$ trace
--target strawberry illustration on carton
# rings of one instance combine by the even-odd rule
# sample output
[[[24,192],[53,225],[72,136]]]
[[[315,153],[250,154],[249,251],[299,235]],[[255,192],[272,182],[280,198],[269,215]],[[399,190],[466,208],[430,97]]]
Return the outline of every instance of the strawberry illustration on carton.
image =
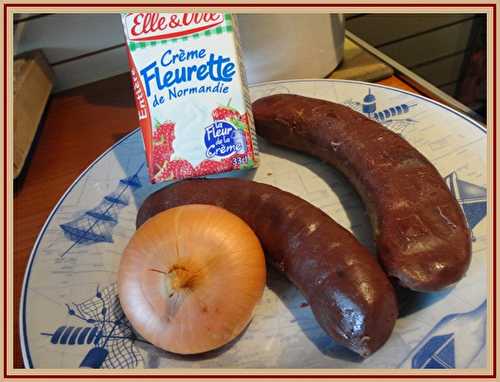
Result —
[[[245,74],[241,59],[239,41],[234,18],[230,14],[216,13],[131,13],[121,15],[126,38],[130,69],[139,122],[143,138],[150,179],[153,183],[207,175],[241,169],[249,169],[258,166],[258,150]]]

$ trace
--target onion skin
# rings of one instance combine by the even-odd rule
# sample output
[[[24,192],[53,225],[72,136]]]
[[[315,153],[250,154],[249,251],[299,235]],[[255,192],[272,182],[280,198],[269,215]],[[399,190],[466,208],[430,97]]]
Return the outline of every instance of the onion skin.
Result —
[[[223,179],[202,179],[182,181],[166,187],[150,195],[144,202],[137,215],[137,227],[147,223],[148,219],[165,210],[181,205],[196,203],[218,205],[241,217],[254,231],[260,239],[268,261],[298,287],[308,302],[320,326],[336,341],[363,356],[368,356],[384,344],[392,332],[398,312],[394,289],[374,256],[348,231],[333,221],[327,214],[299,197],[269,185],[251,181],[227,178]]]
[[[157,347],[177,354],[193,354],[205,352],[223,346],[241,333],[251,319],[254,308],[262,296],[266,278],[264,253],[257,237],[244,221],[235,215],[219,207],[206,205],[190,205],[171,209],[157,215],[139,228],[129,242],[122,256],[118,277],[118,288],[121,305],[132,326],[147,340]]]

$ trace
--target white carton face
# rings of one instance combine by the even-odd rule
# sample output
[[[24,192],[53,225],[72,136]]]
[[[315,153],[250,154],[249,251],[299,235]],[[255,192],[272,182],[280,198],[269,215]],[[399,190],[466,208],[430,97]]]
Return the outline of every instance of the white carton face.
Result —
[[[149,114],[141,125],[144,139],[158,140],[151,143],[150,148],[153,152],[148,161],[152,178],[162,172],[154,181],[179,178],[174,174],[164,174],[169,161],[187,161],[183,177],[190,176],[188,168],[193,167],[193,177],[206,172],[214,173],[218,167],[204,161],[215,161],[229,158],[233,154],[242,154],[241,146],[234,142],[243,139],[252,140],[253,127],[248,116],[250,107],[245,83],[241,76],[240,59],[231,16],[220,13],[207,14],[146,14],[140,13],[123,15],[123,22],[128,44],[130,63],[136,94],[140,118],[141,105],[146,104]],[[249,148],[246,159],[239,160],[239,164],[255,164],[254,144],[247,142],[242,145]],[[173,123],[175,131],[166,138],[155,130],[164,123]],[[164,155],[154,149],[174,136],[169,147],[162,148]],[[226,171],[240,167],[228,165]],[[214,124],[219,120],[224,120],[224,124]],[[211,170],[197,169],[200,166]],[[145,131],[149,125],[150,132]]]

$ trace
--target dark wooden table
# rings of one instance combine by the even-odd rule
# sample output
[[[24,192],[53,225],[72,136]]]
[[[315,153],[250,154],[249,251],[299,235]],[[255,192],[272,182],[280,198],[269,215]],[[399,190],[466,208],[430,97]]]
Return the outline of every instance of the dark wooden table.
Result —
[[[55,95],[50,100],[28,163],[15,187],[14,200],[14,290],[14,322],[11,323],[14,336],[14,368],[24,368],[20,349],[18,316],[22,283],[28,259],[37,236],[52,209],[65,191],[80,173],[111,145],[138,126],[136,111],[128,73]],[[392,76],[378,83],[418,93],[415,89],[396,77]]]

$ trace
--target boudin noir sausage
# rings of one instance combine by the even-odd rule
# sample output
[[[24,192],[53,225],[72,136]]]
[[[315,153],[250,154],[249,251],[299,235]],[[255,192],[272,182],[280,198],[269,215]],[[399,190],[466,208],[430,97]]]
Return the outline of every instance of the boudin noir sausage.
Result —
[[[253,113],[258,134],[272,143],[313,155],[340,170],[352,183],[365,203],[371,220],[380,261],[387,274],[399,280],[401,285],[417,291],[435,291],[455,283],[465,274],[471,260],[471,238],[462,210],[434,166],[404,139],[376,122],[345,106],[322,100],[287,94],[278,94],[259,99],[253,103]]]
[[[151,217],[164,210],[186,204],[210,204],[220,206],[241,217],[254,231],[260,240],[269,263],[282,272],[297,286],[309,303],[318,323],[335,340],[363,356],[368,356],[384,344],[391,333],[398,314],[396,298],[391,284],[374,256],[354,238],[352,234],[336,223],[324,212],[296,196],[269,185],[241,179],[199,179],[182,181],[166,187],[150,195],[141,206],[137,218],[138,227]]]

